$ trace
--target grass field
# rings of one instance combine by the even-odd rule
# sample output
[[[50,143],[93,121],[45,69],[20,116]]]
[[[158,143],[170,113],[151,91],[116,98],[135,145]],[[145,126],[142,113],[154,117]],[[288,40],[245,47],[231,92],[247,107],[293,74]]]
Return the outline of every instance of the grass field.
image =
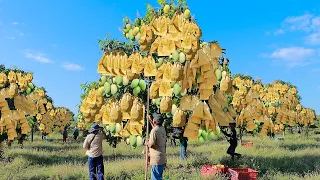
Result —
[[[167,147],[168,161],[167,169],[165,170],[164,179],[188,179],[192,180],[201,179],[201,166],[209,164],[221,163],[231,167],[248,167],[259,171],[259,179],[320,179],[320,139],[319,135],[312,135],[307,139],[295,134],[288,134],[284,141],[275,141],[268,138],[248,137],[244,137],[244,141],[250,141],[254,142],[254,147],[250,148],[246,148],[238,146],[237,151],[246,156],[232,162],[229,156],[225,152],[229,144],[223,139],[199,146],[193,145],[189,145],[188,150],[190,151],[188,160],[181,162],[179,159],[179,146],[171,146]],[[18,145],[14,144],[9,148],[5,148],[4,157],[8,159],[5,161],[0,161],[0,179],[84,179],[88,179],[87,160],[85,152],[82,148],[82,138],[76,142],[71,140],[66,144],[62,144],[60,140],[53,142],[42,142],[40,136],[36,136],[35,142],[25,142],[24,148],[20,149]],[[120,144],[116,150],[104,143],[105,173],[107,179],[144,179],[144,162],[142,154],[143,147],[133,149],[124,144]],[[52,135],[48,138],[61,138],[60,135]],[[180,169],[175,168],[181,163],[184,167]],[[9,156],[13,158],[10,162],[8,160]],[[223,177],[218,178],[223,180]]]

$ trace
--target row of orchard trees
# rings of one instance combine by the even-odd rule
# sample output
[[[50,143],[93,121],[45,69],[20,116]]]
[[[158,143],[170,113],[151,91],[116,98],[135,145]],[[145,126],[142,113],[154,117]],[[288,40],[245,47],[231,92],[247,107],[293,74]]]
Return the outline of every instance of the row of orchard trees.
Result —
[[[203,142],[214,138],[219,132],[219,127],[228,126],[230,122],[236,121],[239,126],[244,127],[249,131],[255,130],[255,122],[262,122],[261,135],[265,135],[277,129],[281,130],[281,125],[296,123],[308,125],[313,123],[314,111],[309,109],[299,108],[299,101],[296,88],[283,82],[277,82],[264,86],[260,82],[256,82],[246,76],[238,75],[232,78],[228,66],[229,60],[224,57],[225,52],[216,41],[207,43],[201,40],[202,32],[200,28],[192,17],[186,1],[170,2],[158,1],[161,7],[157,10],[148,5],[145,17],[136,19],[132,21],[128,18],[124,18],[123,36],[127,39],[127,43],[108,38],[99,42],[103,54],[98,64],[98,72],[101,76],[100,80],[92,83],[83,85],[84,92],[81,98],[81,105],[79,106],[78,123],[79,128],[84,129],[96,122],[102,123],[110,133],[109,142],[115,146],[120,139],[127,139],[127,143],[134,147],[141,144],[146,131],[146,114],[156,112],[162,114],[165,119],[165,126],[168,132],[172,132],[173,128],[184,129],[184,136],[193,141]],[[286,112],[287,108],[293,113],[289,116]],[[295,119],[288,118],[295,114]]]
[[[300,103],[300,98],[296,86],[289,83],[277,80],[272,83],[263,85],[260,80],[253,80],[250,76],[238,74],[233,77],[233,84],[236,90],[234,92],[232,98],[232,104],[239,115],[236,120],[237,125],[249,132],[256,134],[259,132],[263,136],[276,134],[284,131],[286,127],[292,127],[296,126],[303,127],[311,127],[315,125],[316,115],[314,109],[303,107]]]
[[[52,99],[46,95],[45,89],[36,87],[32,82],[33,80],[33,73],[27,72],[14,68],[10,69],[1,64],[0,69],[0,142],[7,140],[11,142],[16,139],[18,139],[20,143],[31,131],[33,137],[33,131],[37,126],[41,132],[47,134],[51,133],[52,130],[61,131],[67,125],[69,121],[73,120],[73,114],[69,109],[62,107],[54,107]]]

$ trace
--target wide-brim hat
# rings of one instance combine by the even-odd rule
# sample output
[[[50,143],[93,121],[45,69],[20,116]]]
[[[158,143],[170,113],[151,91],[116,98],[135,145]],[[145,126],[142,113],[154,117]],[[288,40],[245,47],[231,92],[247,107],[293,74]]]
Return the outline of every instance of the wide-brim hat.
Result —
[[[99,124],[94,123],[89,130],[89,133],[92,133],[99,130],[99,129],[103,127],[99,126]]]

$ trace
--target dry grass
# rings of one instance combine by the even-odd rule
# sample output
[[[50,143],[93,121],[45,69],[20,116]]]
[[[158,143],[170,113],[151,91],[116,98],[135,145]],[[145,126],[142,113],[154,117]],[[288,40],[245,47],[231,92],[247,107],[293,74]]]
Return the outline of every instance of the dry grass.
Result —
[[[171,179],[201,179],[201,166],[209,164],[221,163],[231,167],[248,167],[259,171],[259,175],[260,179],[320,179],[320,153],[319,137],[312,136],[308,139],[302,138],[296,135],[287,135],[286,140],[276,142],[267,138],[249,137],[245,137],[245,140],[254,142],[254,147],[250,148],[238,147],[237,151],[246,156],[238,160],[231,161],[225,152],[228,146],[227,142],[223,140],[212,142],[201,146],[191,145],[189,147],[190,155],[187,161],[179,161],[179,146],[174,147],[170,146],[167,148],[168,158],[168,166],[165,172],[164,177]],[[19,145],[15,144],[10,148],[6,148],[4,156],[14,158],[12,162],[0,162],[0,179],[88,179],[87,158],[83,149],[81,139],[77,142],[71,140],[66,144],[62,144],[61,141],[53,142],[43,142],[38,136],[35,142],[26,142],[24,149],[19,149]],[[106,179],[144,179],[144,162],[142,154],[143,146],[133,149],[124,144],[120,144],[116,150],[104,143],[105,172]],[[181,169],[175,169],[180,163],[185,167]],[[50,138],[61,138],[60,135],[54,134]]]

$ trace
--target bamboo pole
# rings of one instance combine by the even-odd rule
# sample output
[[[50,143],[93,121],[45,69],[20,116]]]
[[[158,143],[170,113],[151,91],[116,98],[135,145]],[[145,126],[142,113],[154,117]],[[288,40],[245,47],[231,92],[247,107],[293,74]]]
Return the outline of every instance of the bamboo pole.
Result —
[[[150,90],[149,92],[150,84],[149,78],[148,76],[147,91],[147,114],[146,112],[147,116],[147,120],[146,135],[146,142],[148,142],[149,136],[149,118],[148,120],[149,114],[149,94]],[[145,180],[149,179],[148,178],[148,154],[149,156],[148,151],[148,146],[146,146],[145,151]]]

